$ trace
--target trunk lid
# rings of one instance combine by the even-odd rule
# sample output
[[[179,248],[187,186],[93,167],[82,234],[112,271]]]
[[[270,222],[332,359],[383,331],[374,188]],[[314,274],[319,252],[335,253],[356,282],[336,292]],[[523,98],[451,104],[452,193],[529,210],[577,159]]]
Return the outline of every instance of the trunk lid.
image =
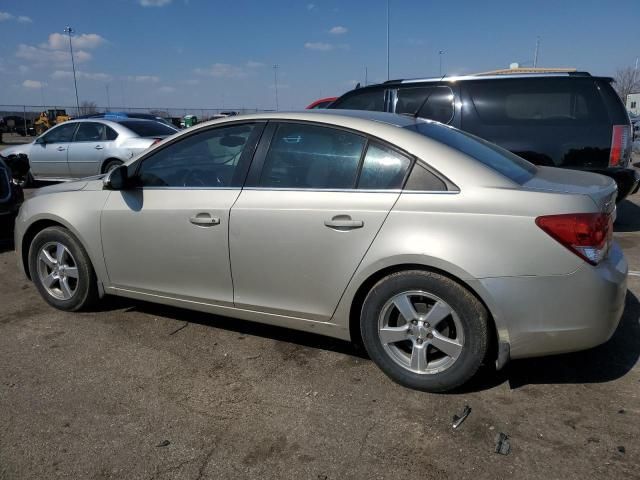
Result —
[[[576,170],[564,169],[549,167],[537,167],[537,174],[521,186],[527,190],[545,191],[557,193],[578,194],[589,196],[594,202],[600,211],[604,213],[611,213],[615,208],[615,201],[617,193],[617,186],[614,180],[606,176],[594,173]]]

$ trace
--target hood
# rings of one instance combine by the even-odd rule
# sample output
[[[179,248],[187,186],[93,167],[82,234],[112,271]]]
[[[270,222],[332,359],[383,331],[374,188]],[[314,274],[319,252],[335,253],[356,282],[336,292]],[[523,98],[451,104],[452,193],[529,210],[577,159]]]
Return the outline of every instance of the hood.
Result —
[[[34,197],[54,193],[64,192],[77,191],[81,190],[87,186],[89,179],[80,179],[78,180],[61,183],[48,186],[42,187],[34,191],[32,196]]]

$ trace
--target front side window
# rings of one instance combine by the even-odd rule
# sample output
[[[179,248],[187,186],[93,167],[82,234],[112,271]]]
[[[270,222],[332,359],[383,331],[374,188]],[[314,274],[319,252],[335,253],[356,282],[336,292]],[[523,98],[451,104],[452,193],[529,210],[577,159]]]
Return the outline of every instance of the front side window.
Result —
[[[395,112],[401,114],[408,114],[445,123],[449,123],[452,119],[454,115],[454,96],[451,88],[444,86],[403,88],[397,90],[397,98]]]
[[[330,108],[373,111],[385,111],[384,101],[385,91],[381,89],[357,91],[357,90],[338,99],[330,105]]]
[[[144,159],[138,173],[138,182],[141,186],[154,187],[179,187],[200,188],[225,187],[236,186],[238,182],[234,175],[236,171],[244,149],[254,144],[255,140],[252,135],[256,129],[256,125],[252,124],[216,128],[200,132],[185,137]]]
[[[265,159],[259,182],[259,187],[274,188],[319,189],[347,189],[354,188],[360,159],[366,140],[359,135],[332,128],[301,124],[287,124],[278,125]]]
[[[358,189],[401,189],[403,182],[411,162],[410,159],[400,154],[389,148],[374,144],[369,144],[358,183]]]
[[[78,123],[65,123],[54,128],[45,134],[43,138],[46,143],[66,143],[71,142],[76,128]]]
[[[75,134],[74,142],[84,142],[99,141],[103,140],[104,136],[104,125],[98,123],[90,122],[84,122],[79,125],[78,129]]]

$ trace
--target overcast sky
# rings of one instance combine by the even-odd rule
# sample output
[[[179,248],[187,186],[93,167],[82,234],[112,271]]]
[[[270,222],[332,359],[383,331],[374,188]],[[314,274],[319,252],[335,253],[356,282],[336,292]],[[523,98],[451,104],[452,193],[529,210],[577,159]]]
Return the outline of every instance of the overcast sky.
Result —
[[[274,64],[278,64],[280,109],[299,109],[319,97],[343,94],[357,82],[364,83],[366,66],[370,83],[386,80],[386,0],[329,1],[259,0],[208,1],[204,0],[0,1],[0,104],[75,105],[68,40],[62,33],[68,23],[78,32],[73,39],[80,99],[107,105],[107,84],[112,106],[131,107],[274,108]],[[506,68],[511,61],[531,65],[537,36],[541,36],[539,66],[574,67],[602,75],[613,75],[618,67],[633,65],[640,54],[640,0],[530,0],[461,0],[455,1],[391,0],[391,78],[402,78],[438,75],[439,51],[443,51],[443,73],[456,74]]]

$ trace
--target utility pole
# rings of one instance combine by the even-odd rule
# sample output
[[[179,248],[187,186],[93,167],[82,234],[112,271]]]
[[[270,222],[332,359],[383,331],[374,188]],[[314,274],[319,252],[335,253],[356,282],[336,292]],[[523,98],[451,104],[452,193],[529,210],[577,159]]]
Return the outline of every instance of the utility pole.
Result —
[[[442,76],[442,57],[445,53],[445,51],[444,50],[440,50],[438,53],[439,57],[439,76]]]
[[[106,84],[105,86],[106,90],[107,104],[107,108],[109,112],[111,109],[110,102],[109,85],[110,84]]]
[[[390,36],[389,30],[390,18],[390,0],[387,0],[387,14],[386,37],[387,60],[387,80],[390,80],[390,48],[389,44]]]
[[[367,86],[368,84],[368,69],[365,65],[365,76],[364,85]]]
[[[537,67],[538,57],[540,42],[540,36],[537,36],[535,52],[534,56],[533,67],[535,68]]]
[[[69,42],[70,50],[72,65],[74,81],[75,92],[77,108],[77,113],[79,116],[80,111],[77,86],[76,73],[74,59],[72,46],[72,42],[71,38],[74,31],[71,26],[66,26],[63,33],[67,33],[69,37]]]
[[[279,109],[278,92],[278,79],[277,72],[279,67],[278,63],[273,65],[274,73],[274,81],[275,97],[276,111],[280,110]]]

